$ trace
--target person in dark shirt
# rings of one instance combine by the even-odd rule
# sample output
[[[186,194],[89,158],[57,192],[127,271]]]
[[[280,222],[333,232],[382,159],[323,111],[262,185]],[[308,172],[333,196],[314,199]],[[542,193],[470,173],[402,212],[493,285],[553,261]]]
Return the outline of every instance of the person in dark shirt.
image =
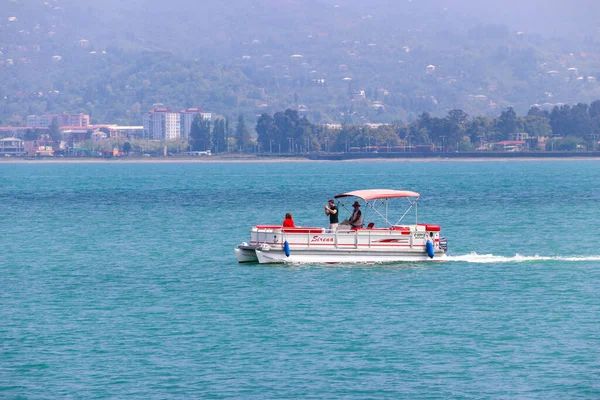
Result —
[[[283,222],[283,227],[295,227],[295,225],[291,213],[286,213],[285,216],[285,218]]]
[[[355,201],[353,205],[353,212],[348,222],[349,222],[352,227],[356,228],[360,228],[363,224],[363,220],[362,213],[360,209],[360,203],[357,202],[359,201]]]
[[[332,199],[330,200],[329,200],[327,205],[324,206],[325,214],[329,216],[330,222],[329,229],[334,231],[337,230],[339,221],[338,209],[333,199]]]

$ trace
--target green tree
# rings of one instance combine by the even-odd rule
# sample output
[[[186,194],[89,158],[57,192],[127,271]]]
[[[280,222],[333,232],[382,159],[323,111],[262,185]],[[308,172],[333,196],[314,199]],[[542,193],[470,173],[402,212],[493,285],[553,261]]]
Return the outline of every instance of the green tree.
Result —
[[[50,132],[50,136],[55,145],[57,146],[59,145],[61,140],[62,140],[62,136],[58,122],[56,116],[54,119],[53,117],[51,124],[49,128]]]
[[[531,107],[527,114],[529,116],[535,116],[548,118],[549,114],[547,111],[544,111],[537,107]]]
[[[287,109],[283,112],[278,112],[273,115],[274,124],[277,128],[273,133],[272,137],[277,145],[289,152],[294,152],[296,148],[301,149],[310,147],[310,143],[313,139],[310,127],[309,128],[310,123],[305,117],[300,119],[297,110]]]
[[[321,146],[314,131],[314,126],[310,123],[306,117],[299,120],[298,125],[296,129],[296,138],[298,145],[300,151],[305,152],[317,151],[321,149]]]
[[[214,121],[213,128],[213,133],[215,152],[223,152],[227,150],[226,136],[225,119],[219,118]]]
[[[450,133],[448,125],[448,119],[446,118],[431,117],[429,113],[425,112],[419,118],[416,122],[416,129],[399,129],[399,136],[405,140],[410,136],[414,137],[416,136],[425,138],[425,134],[434,143],[439,143],[440,148],[443,144],[445,148],[448,144],[448,140]],[[462,120],[463,118],[458,114],[452,119],[457,120]]]
[[[230,146],[230,140],[232,137],[231,127],[230,126],[229,119],[227,116],[225,119],[225,137],[226,147],[226,151],[229,152]]]
[[[239,151],[245,151],[250,144],[250,134],[247,129],[243,115],[240,113],[238,117],[238,122],[236,128],[236,136],[235,136],[237,143]]]
[[[24,135],[24,140],[27,141],[33,141],[38,140],[40,136],[39,131],[36,130],[38,129],[27,129],[27,130]]]
[[[516,133],[522,131],[523,128],[512,107],[508,107],[505,111],[503,111],[498,119],[497,123],[497,127],[498,131],[502,134],[502,139],[508,139],[512,133]]]
[[[331,151],[331,146],[335,143],[338,132],[336,129],[330,129],[323,125],[315,125],[314,129],[322,149],[327,152]]]
[[[373,130],[374,145],[386,148],[390,148],[398,145],[400,140],[398,135],[394,126],[388,125],[382,125]],[[420,143],[429,141],[426,129],[422,136],[421,135],[415,136],[415,140],[416,140]]]
[[[578,136],[587,140],[592,133],[593,129],[592,122],[588,111],[589,105],[582,103],[578,103],[571,108],[571,126],[570,131],[573,135]]]
[[[591,121],[593,133],[599,136],[600,132],[600,100],[596,100],[591,103],[588,112]]]
[[[256,125],[257,139],[261,146],[264,152],[265,151],[273,152],[273,138],[269,135],[275,131],[271,128],[274,123],[274,120],[272,116],[266,113],[262,113],[258,119]]]
[[[530,137],[547,137],[552,135],[552,129],[546,116],[542,116],[530,114],[525,117],[521,119],[523,124],[524,130],[528,135]]]
[[[130,142],[125,142],[123,145],[123,152],[128,155],[129,155],[130,152],[132,147]]]
[[[449,111],[447,116],[446,121],[448,128],[448,133],[451,138],[455,144],[457,150],[461,148],[460,143],[464,142],[465,129],[464,124],[467,120],[468,116],[465,112],[459,109],[454,109]]]
[[[552,133],[554,136],[567,137],[570,131],[571,119],[571,107],[568,105],[561,106],[555,106],[552,110],[549,116],[549,122],[552,129]]]
[[[468,114],[467,114],[463,111],[459,109],[454,109],[450,111],[449,110],[447,118],[450,122],[455,125],[462,125],[468,118]]]
[[[486,117],[478,116],[466,124],[466,134],[470,137],[470,142],[476,144],[477,147],[481,147],[489,140],[493,138],[493,124],[491,120]]]
[[[336,138],[336,140],[331,149],[334,151],[348,152],[351,147],[359,147],[360,143],[359,141],[362,137],[362,133],[360,128],[355,125],[343,125]]]
[[[205,119],[198,113],[194,118],[191,125],[190,136],[190,145],[193,151],[204,151],[212,149],[212,138],[211,125],[209,120]]]

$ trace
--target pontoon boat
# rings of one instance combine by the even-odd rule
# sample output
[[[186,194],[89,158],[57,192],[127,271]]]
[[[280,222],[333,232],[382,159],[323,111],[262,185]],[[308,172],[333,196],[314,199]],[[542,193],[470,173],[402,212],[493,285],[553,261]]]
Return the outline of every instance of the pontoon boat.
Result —
[[[384,227],[375,227],[374,223],[370,223],[365,227],[352,227],[341,223],[337,230],[317,227],[303,227],[285,228],[279,225],[257,225],[252,228],[250,242],[241,244],[234,250],[239,262],[257,262],[262,264],[277,263],[357,263],[417,261],[435,260],[447,252],[447,242],[440,234],[440,227],[436,225],[417,223],[419,193],[410,191],[383,189],[367,189],[354,191],[337,195],[338,209],[344,208],[347,200],[362,200],[365,204],[365,222],[375,216],[384,221]],[[408,208],[396,222],[388,218],[388,202],[392,199],[404,199],[408,201]],[[402,222],[411,210],[414,210],[415,224],[406,224]]]

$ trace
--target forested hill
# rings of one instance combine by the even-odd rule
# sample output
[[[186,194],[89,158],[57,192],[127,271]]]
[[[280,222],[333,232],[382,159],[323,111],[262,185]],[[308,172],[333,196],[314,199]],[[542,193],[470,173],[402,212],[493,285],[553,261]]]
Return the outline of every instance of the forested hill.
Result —
[[[523,114],[534,104],[589,103],[600,98],[600,35],[598,18],[600,7],[596,2],[576,1],[565,5],[554,0],[545,2],[502,2],[502,7],[491,1],[454,3],[440,0],[410,1],[338,1],[330,0],[203,1],[107,0],[95,3],[71,0],[10,0],[0,10],[0,124],[19,124],[26,114],[48,112],[89,112],[94,122],[141,123],[141,114],[158,102],[172,108],[201,107],[214,113],[233,117],[242,111],[250,119],[261,113],[290,108],[303,110],[313,122],[385,122],[414,119],[423,111],[442,116],[452,109],[462,109],[470,115],[497,115],[508,106]]]

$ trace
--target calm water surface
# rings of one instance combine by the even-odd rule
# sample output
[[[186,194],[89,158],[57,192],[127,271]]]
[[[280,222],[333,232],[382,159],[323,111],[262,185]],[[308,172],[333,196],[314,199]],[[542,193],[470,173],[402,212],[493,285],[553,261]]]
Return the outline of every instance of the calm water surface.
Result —
[[[600,161],[512,162],[220,163],[168,164],[0,164],[0,198],[2,206],[0,255],[0,398],[439,398],[600,398]],[[414,264],[258,266],[237,264],[232,248],[249,237],[249,226],[259,223],[280,223],[286,211],[292,212],[297,225],[327,225],[322,206],[336,193],[379,186],[421,192],[419,221],[441,225],[451,250],[447,262]]]

